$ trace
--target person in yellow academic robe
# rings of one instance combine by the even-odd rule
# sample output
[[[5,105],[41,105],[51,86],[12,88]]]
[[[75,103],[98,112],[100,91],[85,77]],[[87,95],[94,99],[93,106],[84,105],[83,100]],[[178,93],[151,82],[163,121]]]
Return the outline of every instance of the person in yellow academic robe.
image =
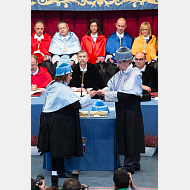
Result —
[[[132,47],[132,54],[134,55],[138,52],[144,52],[146,55],[147,61],[151,62],[153,60],[157,60],[158,58],[157,54],[156,56],[157,51],[156,44],[157,44],[157,40],[155,36],[153,34],[152,36],[150,24],[147,22],[143,22],[140,27],[140,30],[139,35],[134,41]]]

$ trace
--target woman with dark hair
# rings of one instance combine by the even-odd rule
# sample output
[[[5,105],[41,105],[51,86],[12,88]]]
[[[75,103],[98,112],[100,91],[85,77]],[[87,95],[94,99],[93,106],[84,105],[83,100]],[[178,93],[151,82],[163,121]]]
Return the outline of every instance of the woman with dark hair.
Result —
[[[85,50],[88,54],[89,59],[88,62],[94,64],[98,63],[103,62],[105,57],[106,39],[104,35],[102,35],[102,33],[99,21],[97,20],[99,19],[91,19],[88,24],[87,30],[87,34],[82,38],[81,43],[81,50]]]
[[[80,98],[72,91],[68,85],[72,77],[72,69],[70,64],[66,63],[66,60],[60,59],[65,61],[59,64],[56,68],[56,72],[55,79],[51,82],[49,84],[46,89],[46,99],[40,119],[40,126],[38,138],[38,145],[39,151],[43,153],[50,152],[52,156],[52,172],[57,171],[60,177],[66,178],[71,177],[65,170],[64,163],[64,159],[70,159],[76,157],[83,157],[80,123],[79,114],[79,109],[83,108],[91,104],[91,98],[98,92],[92,91],[82,98]]]

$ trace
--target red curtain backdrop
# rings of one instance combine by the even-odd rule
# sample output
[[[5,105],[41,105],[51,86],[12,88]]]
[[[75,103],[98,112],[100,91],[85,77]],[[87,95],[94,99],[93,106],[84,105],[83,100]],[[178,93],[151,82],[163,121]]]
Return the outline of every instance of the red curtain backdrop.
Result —
[[[123,17],[126,19],[127,23],[127,27],[125,31],[129,33],[133,38],[138,36],[139,34],[139,29],[142,22],[149,22],[151,26],[152,32],[153,35],[158,36],[158,10],[153,9],[155,10],[137,10],[131,11],[133,10],[119,11],[31,11],[31,34],[34,30],[34,25],[36,20],[43,20],[45,24],[45,32],[49,33],[52,37],[58,29],[57,26],[58,22],[62,20],[66,21],[68,23],[70,31],[75,33],[79,38],[80,41],[85,34],[86,34],[88,21],[93,18],[97,18],[100,21],[102,29],[103,34],[107,37],[116,30],[115,24],[118,18]]]

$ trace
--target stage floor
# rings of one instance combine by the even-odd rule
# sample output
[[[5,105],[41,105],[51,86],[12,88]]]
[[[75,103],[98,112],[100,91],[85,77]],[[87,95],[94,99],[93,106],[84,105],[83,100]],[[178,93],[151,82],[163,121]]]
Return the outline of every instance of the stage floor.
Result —
[[[154,189],[158,190],[158,153],[157,153],[152,157],[148,157],[142,156],[141,159],[141,169],[140,171],[136,171],[134,175],[132,175],[132,176],[135,186],[142,190]],[[80,171],[79,176],[79,181],[83,184],[85,184],[89,186],[89,190],[112,190],[113,186],[114,186],[113,179],[113,172],[111,171]],[[46,186],[51,186],[51,171],[47,171],[47,170],[42,168],[43,162],[43,156],[31,156],[31,177],[35,179],[36,178],[38,174],[43,174],[45,178],[45,182]],[[62,185],[66,178],[59,178],[59,185]]]

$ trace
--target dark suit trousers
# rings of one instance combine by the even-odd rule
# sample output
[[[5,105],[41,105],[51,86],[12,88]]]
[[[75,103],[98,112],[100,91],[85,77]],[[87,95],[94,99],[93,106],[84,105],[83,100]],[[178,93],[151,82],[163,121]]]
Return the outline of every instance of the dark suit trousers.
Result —
[[[124,169],[128,171],[129,172],[133,172],[135,171],[135,167],[139,167],[140,165],[140,152],[138,155],[134,155],[126,154],[124,160]]]
[[[54,158],[52,155],[52,171],[57,171],[58,174],[63,173],[65,171],[64,160],[63,158]]]

